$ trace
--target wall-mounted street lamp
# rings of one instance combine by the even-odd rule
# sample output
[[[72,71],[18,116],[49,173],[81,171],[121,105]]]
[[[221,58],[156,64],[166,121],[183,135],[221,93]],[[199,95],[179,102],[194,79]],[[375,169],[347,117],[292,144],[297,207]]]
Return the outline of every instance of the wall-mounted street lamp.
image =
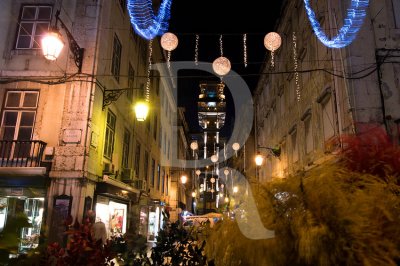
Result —
[[[182,184],[188,183],[187,182],[187,176],[186,175],[182,175],[180,178]]]
[[[262,149],[266,149],[271,155],[277,158],[280,158],[281,152],[281,148],[279,147],[272,148],[270,147],[266,147],[258,146],[257,148],[258,150]],[[264,157],[259,151],[255,157],[255,162],[257,166],[261,166],[262,165],[264,160]]]
[[[84,48],[81,48],[77,43],[71,33],[66,26],[59,16],[61,10],[57,10],[55,15],[56,21],[55,25],[43,38],[41,42],[41,47],[45,58],[53,61],[57,59],[64,45],[63,41],[61,39],[61,35],[58,28],[59,23],[66,33],[69,44],[69,47],[73,55],[74,61],[78,69],[78,73],[81,73],[83,60]]]
[[[103,99],[102,110],[106,109],[105,108],[105,107],[118,100],[122,93],[129,90],[143,90],[143,88],[131,88],[113,89],[109,89],[103,88]],[[149,110],[149,104],[147,101],[139,100],[139,102],[138,100],[133,108],[135,108],[134,109],[137,121],[145,121],[147,117]]]

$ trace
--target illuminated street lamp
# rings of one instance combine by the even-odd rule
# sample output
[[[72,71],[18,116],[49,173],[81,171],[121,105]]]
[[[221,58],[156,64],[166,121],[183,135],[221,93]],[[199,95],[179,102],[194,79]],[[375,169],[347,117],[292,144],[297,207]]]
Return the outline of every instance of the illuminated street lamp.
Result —
[[[193,198],[197,197],[196,196],[196,192],[194,190],[191,195],[192,195]]]
[[[182,175],[180,178],[182,184],[186,184],[187,182],[187,176],[186,175]]]
[[[279,147],[272,148],[270,147],[265,147],[259,146],[256,148],[261,149],[265,149],[273,156],[279,159],[281,154],[281,148]],[[262,165],[264,160],[264,156],[260,154],[260,152],[259,151],[255,157],[255,162],[257,166],[261,166]]]
[[[41,46],[43,53],[44,57],[49,60],[53,61],[57,59],[64,45],[63,41],[61,39],[61,35],[58,29],[58,22],[64,30],[68,39],[69,45],[70,50],[73,56],[75,63],[78,68],[78,73],[81,73],[82,67],[84,49],[79,46],[69,30],[62,20],[61,20],[59,16],[60,14],[60,10],[58,10],[55,15],[56,21],[55,26],[45,35],[41,41]]]
[[[149,107],[148,102],[142,101],[138,101],[134,107],[137,121],[145,121],[147,117],[149,109]]]
[[[257,166],[261,166],[263,163],[264,157],[259,153],[258,153],[255,158],[255,162]]]

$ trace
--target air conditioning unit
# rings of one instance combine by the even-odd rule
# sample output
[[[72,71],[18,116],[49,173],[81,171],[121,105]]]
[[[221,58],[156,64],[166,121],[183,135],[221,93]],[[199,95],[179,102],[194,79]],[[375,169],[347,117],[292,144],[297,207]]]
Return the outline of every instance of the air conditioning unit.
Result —
[[[147,184],[146,180],[140,179],[135,179],[133,183],[134,187],[140,190],[146,191],[147,189]]]
[[[132,182],[135,175],[135,173],[134,169],[130,168],[124,168],[122,171],[122,175],[121,177],[122,181],[126,182],[129,181],[127,182]]]
[[[103,174],[114,174],[114,172],[115,168],[113,164],[109,163],[104,163],[103,166]]]

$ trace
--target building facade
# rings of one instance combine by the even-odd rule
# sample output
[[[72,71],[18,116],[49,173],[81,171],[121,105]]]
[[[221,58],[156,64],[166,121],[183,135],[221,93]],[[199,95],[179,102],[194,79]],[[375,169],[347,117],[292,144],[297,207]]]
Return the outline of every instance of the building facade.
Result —
[[[63,1],[46,0],[32,1],[1,1],[1,18],[3,26],[0,32],[0,49],[3,55],[0,62],[1,129],[0,133],[1,157],[0,171],[1,209],[0,229],[19,212],[25,212],[34,226],[22,229],[20,253],[37,246],[39,236],[46,236],[48,240],[64,243],[65,222],[82,221],[90,209],[96,212],[96,220],[102,220],[106,225],[109,236],[135,230],[153,242],[163,221],[163,211],[169,200],[170,165],[160,163],[164,157],[169,161],[172,138],[172,117],[176,110],[176,104],[171,91],[172,85],[168,69],[160,66],[150,72],[150,113],[145,123],[136,121],[132,106],[138,99],[142,98],[147,84],[147,72],[149,56],[149,42],[142,39],[133,32],[125,0],[93,1],[85,0]],[[45,59],[40,48],[42,38],[52,27],[57,27],[65,46],[56,60],[52,61]],[[157,38],[152,43],[152,63],[164,62],[164,54]]]
[[[260,177],[262,181],[285,177],[298,171],[305,170],[321,163],[342,147],[340,136],[344,134],[363,134],[376,127],[383,127],[396,143],[399,144],[400,101],[399,78],[400,65],[398,59],[400,44],[400,4],[398,0],[370,1],[364,23],[356,38],[349,46],[339,49],[328,48],[318,41],[309,21],[302,0],[289,0],[284,3],[275,31],[282,36],[282,45],[275,53],[275,66],[271,67],[270,57],[264,64],[262,77],[259,81],[255,94],[256,118],[255,134],[256,138],[256,146],[274,147],[279,146],[281,151],[280,159],[272,157],[260,168]],[[321,25],[329,36],[335,36],[341,26],[347,13],[347,1],[334,2],[324,1],[312,6]]]

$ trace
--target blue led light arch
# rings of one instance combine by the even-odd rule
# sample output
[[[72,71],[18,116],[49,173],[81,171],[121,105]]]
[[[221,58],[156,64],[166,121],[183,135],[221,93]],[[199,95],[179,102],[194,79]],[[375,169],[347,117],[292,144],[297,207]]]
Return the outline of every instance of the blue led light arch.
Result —
[[[152,0],[128,0],[127,6],[128,8],[131,23],[136,33],[145,39],[150,40],[157,36],[167,32],[168,28],[168,21],[170,17],[170,11],[172,0],[163,0],[159,8],[158,14],[156,16],[154,13],[152,4]]]
[[[351,6],[347,10],[347,15],[344,21],[344,24],[336,36],[331,39],[326,35],[316,17],[315,13],[312,8],[310,4],[310,0],[304,0],[305,8],[311,24],[314,31],[318,39],[326,46],[332,48],[342,48],[348,45],[353,42],[356,37],[358,32],[362,26],[366,15],[366,10],[369,5],[369,0],[351,0]]]

